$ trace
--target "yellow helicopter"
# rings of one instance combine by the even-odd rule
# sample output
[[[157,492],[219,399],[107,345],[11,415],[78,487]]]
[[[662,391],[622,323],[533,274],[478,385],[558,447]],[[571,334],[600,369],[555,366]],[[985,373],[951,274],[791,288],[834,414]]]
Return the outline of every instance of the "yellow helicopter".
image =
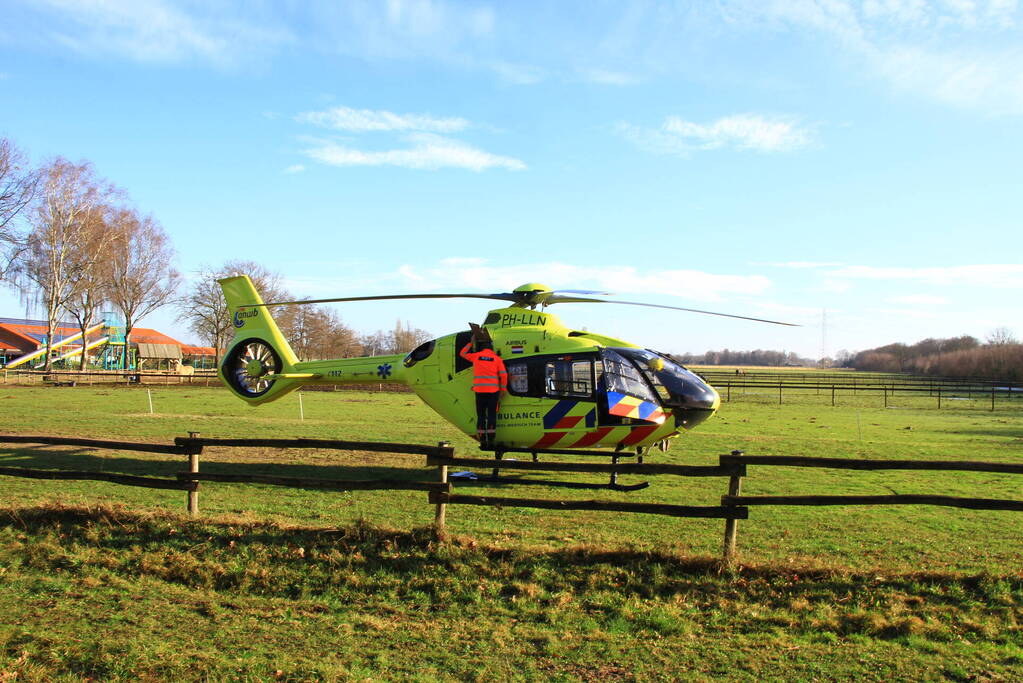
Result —
[[[300,362],[268,312],[271,306],[397,299],[479,298],[506,301],[508,306],[489,311],[479,331],[488,336],[508,371],[507,393],[501,396],[494,447],[495,452],[556,452],[563,449],[613,448],[615,453],[634,448],[638,454],[655,444],[666,450],[670,440],[708,419],[720,406],[720,396],[709,384],[668,356],[615,338],[567,327],[545,309],[555,303],[582,302],[615,303],[685,311],[785,325],[791,324],[695,309],[594,298],[605,293],[582,290],[556,290],[533,282],[504,293],[420,294],[355,297],[264,303],[247,275],[219,280],[235,326],[235,336],[218,370],[223,381],[238,396],[252,406],[272,401],[306,384],[338,384],[403,383],[410,387],[425,403],[467,435],[476,436],[476,415],[470,364],[458,352],[480,335],[469,329],[425,342],[407,354]]]

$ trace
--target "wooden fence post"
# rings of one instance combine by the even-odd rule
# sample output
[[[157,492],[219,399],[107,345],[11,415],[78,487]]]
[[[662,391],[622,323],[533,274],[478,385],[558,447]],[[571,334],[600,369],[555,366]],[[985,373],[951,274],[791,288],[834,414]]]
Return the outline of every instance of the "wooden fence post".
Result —
[[[187,508],[189,516],[194,517],[198,517],[199,513],[198,502],[198,482],[196,482],[196,488],[187,492]],[[199,473],[199,452],[193,452],[189,454],[189,473]],[[200,432],[189,432],[188,434],[190,439],[196,439],[200,437]]]
[[[434,530],[438,541],[442,541],[446,540],[446,503],[438,502],[436,505]],[[439,481],[442,483],[448,483],[448,465],[439,465],[438,468]],[[438,443],[438,447],[444,448],[450,446],[449,442],[442,441]]]
[[[726,519],[725,526],[724,537],[723,558],[726,563],[731,564],[734,560],[736,552],[737,538],[737,519]],[[741,474],[732,474],[729,479],[728,496],[738,496],[741,492]],[[745,453],[740,450],[733,450],[730,455],[737,456],[741,456]]]
[[[993,412],[995,409],[995,389],[994,385],[992,385],[991,392],[991,411]]]
[[[835,404],[835,386],[833,385],[831,389],[831,404],[834,408]]]

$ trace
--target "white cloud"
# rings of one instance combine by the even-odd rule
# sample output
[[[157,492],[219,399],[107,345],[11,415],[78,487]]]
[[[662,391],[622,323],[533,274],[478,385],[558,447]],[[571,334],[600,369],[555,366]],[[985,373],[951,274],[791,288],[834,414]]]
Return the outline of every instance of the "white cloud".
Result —
[[[773,267],[797,269],[813,269],[842,266],[844,264],[840,262],[823,262],[801,261],[792,261],[788,262],[773,262],[762,264]]]
[[[745,151],[749,150],[767,153],[792,151],[809,145],[812,137],[808,129],[799,127],[795,121],[790,119],[753,114],[739,114],[721,118],[709,124],[701,124],[685,120],[677,116],[668,116],[660,128],[652,129],[626,124],[619,124],[618,132],[641,148],[654,153],[685,155],[694,150],[732,149]]]
[[[411,35],[437,35],[456,28],[472,35],[486,35],[493,31],[495,18],[493,10],[489,7],[461,8],[436,0],[388,0],[384,4],[386,23],[396,31]]]
[[[543,69],[531,65],[511,63],[503,61],[490,62],[489,68],[502,79],[514,85],[532,85],[544,80],[547,74]]]
[[[878,58],[878,67],[882,74],[898,87],[911,91],[928,93],[936,99],[952,105],[983,110],[992,114],[1023,114],[1023,49],[1015,48],[993,53],[980,49],[947,49],[940,51],[914,46],[898,46],[890,49]]]
[[[182,0],[11,0],[4,5],[4,22],[18,26],[9,39],[33,46],[61,46],[84,54],[117,56],[143,62],[174,63],[196,59],[222,66],[239,64],[279,51],[284,45],[300,43],[296,36],[301,34],[301,46],[320,53],[352,55],[361,58],[428,58],[454,64],[466,61],[466,55],[488,44],[495,29],[496,15],[490,6],[432,0],[349,1],[311,0],[300,3],[250,2],[244,4]]]
[[[848,280],[844,280],[832,278],[826,278],[821,284],[819,288],[820,292],[831,294],[843,294],[852,290],[852,285]]]
[[[437,170],[445,168],[461,168],[479,172],[491,168],[504,168],[510,170],[524,170],[527,166],[521,160],[492,154],[463,142],[428,133],[415,133],[403,138],[412,146],[401,149],[374,151],[359,149],[331,140],[325,140],[303,151],[307,156],[323,163],[336,166],[393,166],[422,170]]]
[[[579,71],[581,79],[587,82],[604,85],[624,86],[637,84],[641,80],[634,76],[624,72],[601,69],[590,68],[586,68]]]
[[[222,65],[232,65],[258,51],[292,42],[294,36],[279,24],[265,21],[254,8],[244,15],[230,13],[229,9],[210,4],[188,5],[155,0],[140,2],[109,0],[42,0],[36,3],[23,3],[22,13],[29,16],[23,23],[25,30],[19,37],[36,43],[60,45],[83,54],[123,56],[140,62],[173,63],[196,59]]]
[[[286,167],[283,173],[290,174],[295,174],[300,173],[306,170],[305,166],[301,164],[296,164]]]
[[[927,96],[955,106],[975,109],[992,114],[1023,114],[1023,54],[1017,29],[1021,22],[1017,0],[945,0],[941,2],[924,2],[920,0],[815,0],[764,3],[757,0],[732,0],[725,3],[724,18],[735,25],[747,24],[759,27],[764,24],[771,29],[783,26],[816,32],[845,50],[857,64],[880,76],[898,89]]]
[[[447,267],[455,267],[478,266],[484,265],[486,262],[486,258],[474,257],[450,257],[441,260],[441,265]]]
[[[897,296],[889,298],[888,301],[892,303],[903,304],[929,306],[938,306],[948,304],[948,299],[939,296],[927,295],[906,295],[904,296]]]
[[[920,320],[941,320],[945,317],[944,313],[926,310],[922,310],[918,308],[871,308],[866,311],[872,315],[866,319],[874,324],[877,324],[877,318],[873,316],[889,316],[894,319],[899,320],[911,319]]]
[[[848,266],[829,272],[830,277],[854,280],[891,280],[914,281],[937,286],[975,286],[1005,289],[1023,289],[1023,265],[1005,264],[980,264],[942,267],[896,267]]]
[[[339,106],[327,110],[302,113],[295,117],[297,121],[333,129],[354,132],[413,131],[448,133],[464,130],[470,123],[464,118],[456,117],[439,118],[426,114],[398,114],[384,110],[355,109],[343,106]]]

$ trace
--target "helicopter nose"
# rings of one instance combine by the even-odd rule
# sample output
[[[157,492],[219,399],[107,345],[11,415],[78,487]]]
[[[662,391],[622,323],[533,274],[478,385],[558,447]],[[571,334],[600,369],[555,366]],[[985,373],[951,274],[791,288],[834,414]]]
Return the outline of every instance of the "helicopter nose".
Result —
[[[692,383],[685,395],[683,404],[674,411],[677,426],[687,429],[691,429],[710,418],[720,406],[721,400],[719,393],[711,386],[702,381]]]

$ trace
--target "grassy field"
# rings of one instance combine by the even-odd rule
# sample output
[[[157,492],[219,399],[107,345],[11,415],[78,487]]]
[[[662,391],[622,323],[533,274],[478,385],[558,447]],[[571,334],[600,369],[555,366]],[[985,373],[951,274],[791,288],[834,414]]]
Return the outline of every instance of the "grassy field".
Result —
[[[428,531],[433,513],[422,492],[331,492],[211,483],[201,490],[201,521],[184,518],[184,494],[88,482],[44,482],[4,477],[0,491],[0,679],[450,680],[866,679],[1011,680],[1023,677],[1023,514],[928,507],[754,508],[739,530],[740,565],[729,571],[718,565],[723,522],[608,513],[450,507],[447,515],[453,542],[437,546]],[[305,420],[300,420],[297,396],[252,410],[217,388],[153,388],[153,415],[145,388],[59,388],[0,386],[2,432],[69,435],[165,442],[192,430],[214,437],[309,437],[430,443],[449,439],[463,455],[474,446],[409,394],[303,393]],[[782,404],[752,396],[725,404],[718,415],[652,461],[714,465],[718,454],[741,448],[749,454],[1022,461],[1023,407],[962,401],[936,411],[931,401],[896,400],[885,410],[876,396],[848,396],[837,406],[811,392]],[[860,472],[751,467],[744,494],[925,493],[1020,499],[1023,476],[970,473]],[[202,470],[347,478],[395,476],[430,478],[422,458],[338,452],[206,449]],[[171,475],[183,465],[180,458],[69,449],[8,447],[0,451],[0,465]],[[650,488],[629,494],[528,486],[476,486],[466,492],[541,498],[600,498],[685,504],[717,504],[726,480],[654,477]],[[542,477],[586,481],[585,476]]]

